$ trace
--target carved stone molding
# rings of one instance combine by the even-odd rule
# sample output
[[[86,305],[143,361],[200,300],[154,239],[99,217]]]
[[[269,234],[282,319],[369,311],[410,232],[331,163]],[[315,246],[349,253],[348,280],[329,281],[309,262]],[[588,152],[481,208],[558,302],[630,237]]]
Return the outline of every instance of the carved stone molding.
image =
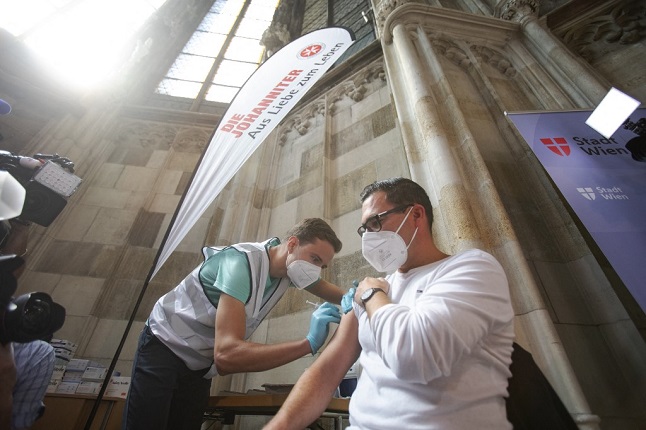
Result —
[[[318,99],[307,106],[300,112],[291,116],[284,126],[282,127],[279,138],[279,144],[284,145],[287,141],[287,136],[291,130],[296,130],[300,136],[304,136],[309,130],[312,123],[311,119],[312,119],[316,116],[325,116],[326,111],[324,99]]]
[[[156,123],[134,120],[136,121],[125,121],[121,123],[115,136],[114,140],[117,145],[124,146],[158,149],[168,149],[177,135],[178,127],[169,126]]]
[[[356,80],[359,81],[368,83],[378,79],[386,83],[386,74],[382,60],[371,64],[366,67],[361,71],[357,75]]]
[[[292,40],[286,24],[273,22],[264,32],[261,38],[260,43],[267,49],[267,57],[269,57],[286,45]]]
[[[305,0],[281,0],[277,8],[274,13],[270,27],[263,33],[261,40],[261,44],[266,47],[266,57],[270,57],[281,48],[297,38],[301,35],[302,29],[305,6]]]
[[[509,78],[516,76],[517,72],[509,60],[505,58],[504,54],[492,48],[478,45],[470,46],[471,50],[478,59],[485,63],[490,65],[497,70],[503,75]]]
[[[503,46],[518,34],[520,28],[519,23],[499,19],[488,16],[481,16],[450,9],[433,7],[413,2],[409,2],[396,10],[387,17],[384,30],[382,34],[382,42],[389,46],[392,42],[394,28],[404,26],[407,34],[411,40],[415,40],[415,33],[420,27],[428,34],[436,34],[461,40],[470,43],[485,42],[490,45]]]
[[[377,3],[375,14],[376,25],[378,29],[380,34],[383,34],[384,25],[387,17],[398,7],[405,4],[414,2],[410,0],[382,0]]]
[[[196,128],[189,128],[181,130],[173,142],[172,147],[178,151],[181,152],[202,153],[208,144],[210,135],[211,135],[210,131],[200,128],[194,127]]]
[[[504,76],[510,78],[516,76],[517,72],[510,61],[506,57],[504,53],[491,47],[475,44],[470,44],[469,49],[478,60],[480,62],[484,64],[488,64],[497,70]],[[471,60],[467,52],[455,42],[438,37],[432,39],[431,43],[438,54],[442,55],[455,64],[466,71],[471,63]]]
[[[432,44],[437,53],[442,55],[461,68],[466,70],[471,63],[470,59],[467,53],[461,48],[456,44],[451,41],[446,40],[438,38],[432,40]]]
[[[500,3],[496,7],[495,15],[504,20],[520,22],[523,18],[532,16],[537,18],[539,9],[539,0],[508,0]]]
[[[599,14],[589,17],[574,27],[559,35],[568,47],[589,61],[594,60],[597,53],[604,51],[604,46],[619,44],[624,45],[636,44],[646,38],[646,3],[642,0],[626,0]]]
[[[279,144],[284,145],[287,141],[288,135],[292,130],[296,130],[301,136],[306,135],[312,124],[312,119],[317,116],[324,116],[328,113],[334,113],[336,109],[336,103],[341,100],[348,98],[354,102],[359,102],[363,100],[368,90],[368,85],[373,82],[378,80],[385,84],[386,80],[386,76],[383,61],[379,60],[368,65],[349,79],[336,85],[328,94],[326,98],[320,98],[310,103],[299,112],[289,116],[280,131],[279,138]]]
[[[347,97],[356,102],[363,100],[364,95],[367,90],[363,82],[355,83],[357,82],[353,81],[347,81],[340,84],[332,91],[328,100],[331,113],[334,113],[336,109],[335,103]]]
[[[366,67],[349,80],[337,85],[328,97],[328,101],[330,113],[336,112],[336,103],[346,97],[356,102],[362,101],[367,90],[366,85],[378,79],[385,83],[386,75],[382,61],[378,61]]]

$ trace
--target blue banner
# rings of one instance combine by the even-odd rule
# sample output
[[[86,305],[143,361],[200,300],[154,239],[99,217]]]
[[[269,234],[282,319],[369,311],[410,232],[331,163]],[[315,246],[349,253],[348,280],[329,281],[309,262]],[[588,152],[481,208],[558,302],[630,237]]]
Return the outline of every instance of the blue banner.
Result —
[[[642,309],[646,311],[646,109],[636,109],[625,123],[610,138],[606,138],[585,124],[592,111],[525,113],[507,113],[574,211]]]

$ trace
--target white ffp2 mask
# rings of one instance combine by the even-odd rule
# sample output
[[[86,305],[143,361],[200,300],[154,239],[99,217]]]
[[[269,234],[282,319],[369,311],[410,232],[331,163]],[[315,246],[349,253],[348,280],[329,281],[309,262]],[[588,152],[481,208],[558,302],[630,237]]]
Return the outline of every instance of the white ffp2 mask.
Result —
[[[418,229],[416,229],[410,242],[407,246],[403,239],[398,233],[412,210],[411,208],[396,231],[365,232],[362,237],[362,253],[365,259],[379,272],[392,273],[401,267],[406,261],[408,257],[407,249],[414,239]]]
[[[293,284],[300,290],[305,288],[316,282],[320,279],[321,268],[311,263],[304,260],[295,260],[287,266],[287,274]]]

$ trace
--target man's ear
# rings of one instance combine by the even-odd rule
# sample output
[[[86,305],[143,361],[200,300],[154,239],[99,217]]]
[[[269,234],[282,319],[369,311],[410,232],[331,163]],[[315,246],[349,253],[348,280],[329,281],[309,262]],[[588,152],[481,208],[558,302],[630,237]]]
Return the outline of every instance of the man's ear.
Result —
[[[293,252],[294,248],[299,244],[299,241],[297,237],[295,236],[290,236],[287,241],[287,249],[289,253]]]
[[[412,214],[411,214],[416,221],[419,220],[423,219],[425,216],[425,209],[422,205],[418,204],[415,204],[412,209]]]

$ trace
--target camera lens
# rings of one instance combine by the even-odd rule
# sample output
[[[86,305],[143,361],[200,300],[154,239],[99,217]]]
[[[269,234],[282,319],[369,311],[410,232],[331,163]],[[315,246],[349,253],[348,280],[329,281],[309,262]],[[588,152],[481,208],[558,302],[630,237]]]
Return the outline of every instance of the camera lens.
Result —
[[[48,303],[33,297],[27,302],[23,311],[23,329],[27,332],[38,334],[48,329],[50,318],[50,307]]]

